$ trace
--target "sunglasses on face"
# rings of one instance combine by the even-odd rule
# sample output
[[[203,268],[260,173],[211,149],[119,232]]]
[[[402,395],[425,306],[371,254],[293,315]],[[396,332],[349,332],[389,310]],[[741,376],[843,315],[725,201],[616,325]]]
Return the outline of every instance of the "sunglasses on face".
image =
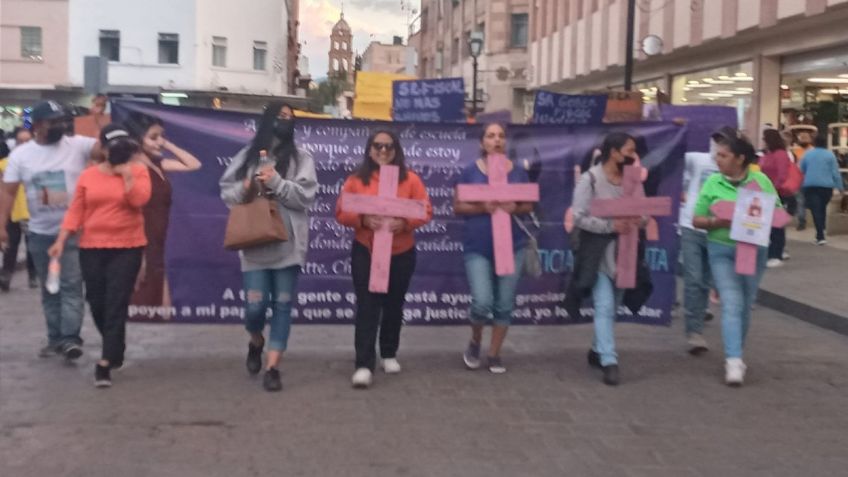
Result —
[[[372,148],[377,151],[393,151],[395,147],[394,144],[390,143],[381,143],[375,142],[373,143],[372,144]]]

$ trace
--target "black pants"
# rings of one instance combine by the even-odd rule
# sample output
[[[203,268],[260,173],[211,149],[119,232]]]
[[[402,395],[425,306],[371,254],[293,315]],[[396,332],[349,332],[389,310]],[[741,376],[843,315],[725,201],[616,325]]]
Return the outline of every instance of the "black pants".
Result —
[[[827,207],[833,196],[833,189],[824,187],[804,187],[804,193],[806,206],[811,212],[816,230],[816,240],[824,240],[825,238]]]
[[[783,254],[785,248],[786,240],[785,228],[771,228],[770,239],[768,250],[768,259],[778,259],[782,260]]]
[[[352,277],[357,300],[357,311],[355,319],[355,348],[356,354],[355,367],[374,370],[376,363],[375,347],[379,330],[380,354],[382,358],[394,358],[398,350],[402,320],[403,307],[416,262],[415,248],[391,258],[388,294],[371,293],[368,289],[370,274],[371,258],[369,250],[354,240],[352,251]]]
[[[141,264],[143,248],[117,248],[115,249],[80,249],[80,263],[86,290],[86,297],[96,326],[102,337],[103,346],[101,359],[109,361],[112,366],[123,364],[125,345],[125,334],[129,303]]]
[[[21,223],[9,221],[6,228],[9,238],[8,248],[3,253],[2,274],[10,279],[16,269],[17,261],[17,257],[20,244],[24,235]],[[36,276],[35,268],[29,251],[27,251],[26,260],[28,275],[30,279]]]

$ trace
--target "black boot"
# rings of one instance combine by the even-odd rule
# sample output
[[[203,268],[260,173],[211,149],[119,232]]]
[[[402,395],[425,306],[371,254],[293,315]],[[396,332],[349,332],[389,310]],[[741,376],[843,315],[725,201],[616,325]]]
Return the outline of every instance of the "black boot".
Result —
[[[619,369],[618,365],[609,365],[602,368],[603,372],[603,380],[604,384],[611,386],[615,386],[619,384]]]
[[[590,367],[598,368],[602,368],[600,360],[600,355],[594,350],[590,349],[587,354],[587,361]]]
[[[248,348],[248,353],[246,361],[246,365],[248,372],[252,375],[258,374],[262,368],[262,353],[264,346],[264,337],[260,345],[254,345],[252,339],[249,343]]]

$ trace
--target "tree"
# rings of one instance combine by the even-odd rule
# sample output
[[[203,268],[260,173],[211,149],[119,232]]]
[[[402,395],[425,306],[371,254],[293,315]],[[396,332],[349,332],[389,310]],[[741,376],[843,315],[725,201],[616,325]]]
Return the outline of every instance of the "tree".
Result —
[[[317,88],[309,90],[307,94],[308,100],[308,107],[311,112],[320,113],[324,113],[324,106],[335,106],[338,98],[343,92],[351,90],[351,86],[346,79],[346,72],[342,71],[337,74],[329,77],[319,83]]]

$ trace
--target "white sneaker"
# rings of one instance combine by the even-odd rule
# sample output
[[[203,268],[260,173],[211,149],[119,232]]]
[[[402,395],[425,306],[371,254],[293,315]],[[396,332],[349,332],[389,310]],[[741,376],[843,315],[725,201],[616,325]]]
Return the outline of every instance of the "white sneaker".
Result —
[[[709,350],[708,345],[706,341],[701,334],[697,333],[690,333],[688,336],[687,343],[689,347],[689,353],[693,355],[699,355]]]
[[[818,240],[816,241],[816,245],[821,246],[826,245],[828,243],[827,240],[823,239],[822,240]]]
[[[401,372],[401,366],[396,358],[388,358],[382,360],[382,365],[383,369],[386,374],[396,374]]]
[[[366,389],[371,385],[372,381],[372,372],[367,368],[360,368],[355,371],[352,377],[352,386],[357,389]]]
[[[767,268],[778,268],[783,266],[784,265],[783,260],[774,258],[768,260],[766,264]]]
[[[726,372],[725,381],[728,386],[737,387],[741,386],[743,384],[746,370],[746,366],[741,358],[726,358],[725,370]]]
[[[788,260],[792,257],[791,256],[788,252],[784,251],[782,255],[782,259],[784,260]]]

